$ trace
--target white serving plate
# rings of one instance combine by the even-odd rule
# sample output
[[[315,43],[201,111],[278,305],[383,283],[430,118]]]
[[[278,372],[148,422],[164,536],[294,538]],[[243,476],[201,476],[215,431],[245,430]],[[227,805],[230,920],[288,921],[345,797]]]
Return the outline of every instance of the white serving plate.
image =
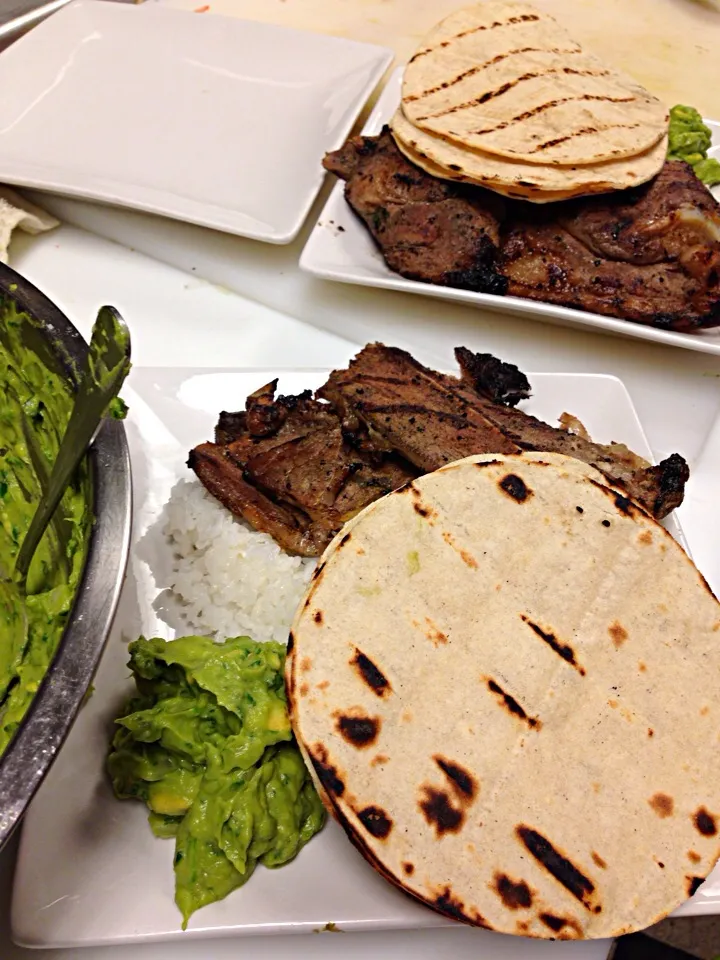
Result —
[[[156,521],[176,479],[192,476],[185,464],[190,447],[210,437],[219,411],[240,408],[248,394],[277,375],[278,371],[215,371],[160,368],[135,368],[124,395],[130,407],[127,425],[132,460],[135,504],[133,548],[116,621],[96,678],[94,694],[79,716],[64,747],[29,810],[22,830],[11,915],[13,939],[31,947],[72,947],[258,934],[300,933],[319,930],[332,921],[345,931],[404,929],[454,925],[399,892],[375,873],[333,822],[305,848],[293,863],[274,872],[260,867],[245,887],[195,914],[184,934],[173,898],[173,842],[152,837],[144,804],[114,799],[103,769],[114,715],[132,689],[127,668],[127,643],[141,634],[171,638],[175,631],[157,615],[155,605],[165,585],[169,551]],[[623,441],[642,456],[652,458],[648,443],[624,385],[615,377],[586,374],[534,374],[529,376],[534,393],[524,408],[553,424],[564,411],[575,413],[599,442]],[[683,913],[720,912],[720,874],[719,870],[683,909]],[[280,371],[280,391],[291,394],[324,382],[328,371]],[[674,536],[682,537],[676,519],[667,524]]]
[[[206,16],[149,4],[142,7],[82,0],[56,13],[3,52],[0,61],[0,181],[133,208],[273,243],[289,243],[299,230],[323,181],[322,156],[343,142],[362,107],[392,59],[392,52],[382,47],[230,17]]]
[[[720,327],[696,333],[678,333],[578,310],[515,297],[505,297],[408,280],[388,268],[366,227],[350,208],[344,197],[344,183],[338,180],[303,250],[299,266],[307,272],[326,279],[368,286],[391,289],[465,303],[496,312],[518,314],[533,319],[567,326],[588,327],[608,333],[638,338],[720,355]],[[399,103],[403,67],[394,70],[363,130],[364,135],[377,135],[394,113]],[[720,159],[720,123],[706,120],[713,133],[713,146],[709,154]],[[712,191],[720,200],[720,186]]]

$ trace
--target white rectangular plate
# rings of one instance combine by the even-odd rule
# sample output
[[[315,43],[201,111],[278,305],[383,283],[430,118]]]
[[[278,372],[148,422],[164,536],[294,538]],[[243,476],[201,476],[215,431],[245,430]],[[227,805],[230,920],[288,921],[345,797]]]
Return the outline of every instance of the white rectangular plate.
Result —
[[[143,7],[83,0],[56,13],[0,55],[0,181],[129,207],[275,243],[289,243],[298,232],[323,181],[322,156],[343,142],[358,114],[392,59],[392,52],[381,47],[234,18],[191,13],[148,4]]]
[[[310,932],[332,921],[345,931],[431,927],[449,923],[391,887],[368,866],[333,822],[307,846],[293,863],[277,871],[259,868],[246,886],[194,915],[185,934],[180,930],[180,916],[173,900],[173,842],[152,837],[143,804],[114,799],[103,769],[114,716],[132,689],[127,670],[127,643],[139,635],[173,637],[173,632],[152,606],[164,587],[169,551],[156,520],[177,478],[192,476],[185,465],[189,448],[211,437],[218,411],[242,408],[246,395],[277,375],[279,371],[205,371],[135,368],[124,394],[130,409],[128,420],[135,494],[133,549],[116,621],[89,700],[26,817],[22,833],[12,908],[12,937],[22,945],[34,947],[68,947],[258,934]],[[530,374],[533,396],[526,409],[553,424],[565,410],[576,414],[599,442],[621,441],[649,460],[651,452],[625,386],[614,377],[582,374]],[[290,394],[321,385],[328,371],[280,372],[280,391]],[[720,911],[720,872],[697,892],[685,913]],[[667,526],[676,537],[681,533],[674,517]]]
[[[326,279],[368,286],[391,289],[465,303],[497,312],[517,314],[533,319],[567,326],[588,327],[610,333],[638,338],[720,355],[720,327],[695,333],[678,333],[565,307],[514,297],[504,297],[409,280],[390,270],[364,224],[352,211],[344,198],[344,183],[338,180],[301,254],[300,265],[303,270]],[[364,135],[376,135],[393,115],[399,102],[403,68],[398,68],[392,75],[363,131]],[[709,155],[720,158],[720,122],[706,121],[713,132],[713,147]],[[720,187],[713,192],[720,198]]]

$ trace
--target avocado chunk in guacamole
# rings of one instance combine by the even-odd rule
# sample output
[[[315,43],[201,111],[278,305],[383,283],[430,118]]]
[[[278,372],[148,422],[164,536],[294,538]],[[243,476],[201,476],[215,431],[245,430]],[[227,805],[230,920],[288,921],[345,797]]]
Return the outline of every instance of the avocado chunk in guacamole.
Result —
[[[0,751],[0,755],[6,750],[42,681],[61,640],[83,571],[92,519],[91,483],[86,461],[81,464],[33,558],[25,587],[14,578],[15,560],[49,476],[73,406],[73,392],[68,380],[45,364],[29,345],[35,324],[31,317],[19,310],[13,298],[0,293]]]
[[[675,105],[670,111],[668,160],[683,160],[691,165],[698,178],[709,187],[720,183],[720,161],[706,157],[712,143],[711,131],[703,122],[701,116],[697,110],[689,106]]]
[[[150,810],[149,823],[157,837],[175,837],[175,899],[183,917],[183,929],[194,911],[225,896],[248,880],[258,862],[272,868],[286,864],[324,826],[325,813],[293,738],[285,700],[283,646],[274,642],[258,643],[244,636],[217,643],[210,638],[189,636],[170,641],[141,638],[130,645],[130,665],[139,694],[129,702],[117,721],[107,766],[116,796],[143,800]]]

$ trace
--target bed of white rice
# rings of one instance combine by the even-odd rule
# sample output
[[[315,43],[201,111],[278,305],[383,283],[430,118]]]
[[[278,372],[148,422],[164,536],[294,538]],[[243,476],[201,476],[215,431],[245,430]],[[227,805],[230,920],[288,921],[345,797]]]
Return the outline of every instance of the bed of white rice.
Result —
[[[246,634],[258,641],[276,640],[285,642],[297,606],[305,590],[316,561],[287,555],[269,535],[257,532],[235,517],[196,481],[181,480],[174,487],[165,510],[164,532],[173,552],[172,572],[169,586],[177,603],[181,620],[193,634],[216,636],[217,640]]]

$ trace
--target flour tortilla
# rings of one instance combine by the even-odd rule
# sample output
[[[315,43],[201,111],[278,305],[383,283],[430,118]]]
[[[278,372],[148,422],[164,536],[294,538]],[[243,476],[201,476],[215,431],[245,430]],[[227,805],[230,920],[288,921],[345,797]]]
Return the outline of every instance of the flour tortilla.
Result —
[[[666,134],[669,118],[667,108],[637,82],[582,49],[554,19],[540,9],[521,3],[488,0],[452,13],[427,35],[405,69],[402,91],[402,109],[409,120],[421,129],[471,148],[530,163],[576,165],[635,156],[650,149]]]
[[[720,851],[720,712],[716,695],[720,674],[720,607],[690,560],[660,525],[614,490],[594,468],[560,455],[478,456],[454,463],[373,504],[341,532],[326,553],[293,625],[286,677],[294,730],[329,808],[373,866],[386,878],[446,916],[509,933],[548,938],[612,937],[651,925],[682,902],[710,871]]]
[[[573,197],[625,189],[645,183],[659,173],[666,160],[668,142],[666,137],[644,154],[629,159],[576,167],[544,166],[508,160],[480,151],[470,150],[419,129],[412,124],[399,109],[389,123],[397,146],[406,157],[432,175],[482,186],[500,193],[537,202],[552,202]]]

